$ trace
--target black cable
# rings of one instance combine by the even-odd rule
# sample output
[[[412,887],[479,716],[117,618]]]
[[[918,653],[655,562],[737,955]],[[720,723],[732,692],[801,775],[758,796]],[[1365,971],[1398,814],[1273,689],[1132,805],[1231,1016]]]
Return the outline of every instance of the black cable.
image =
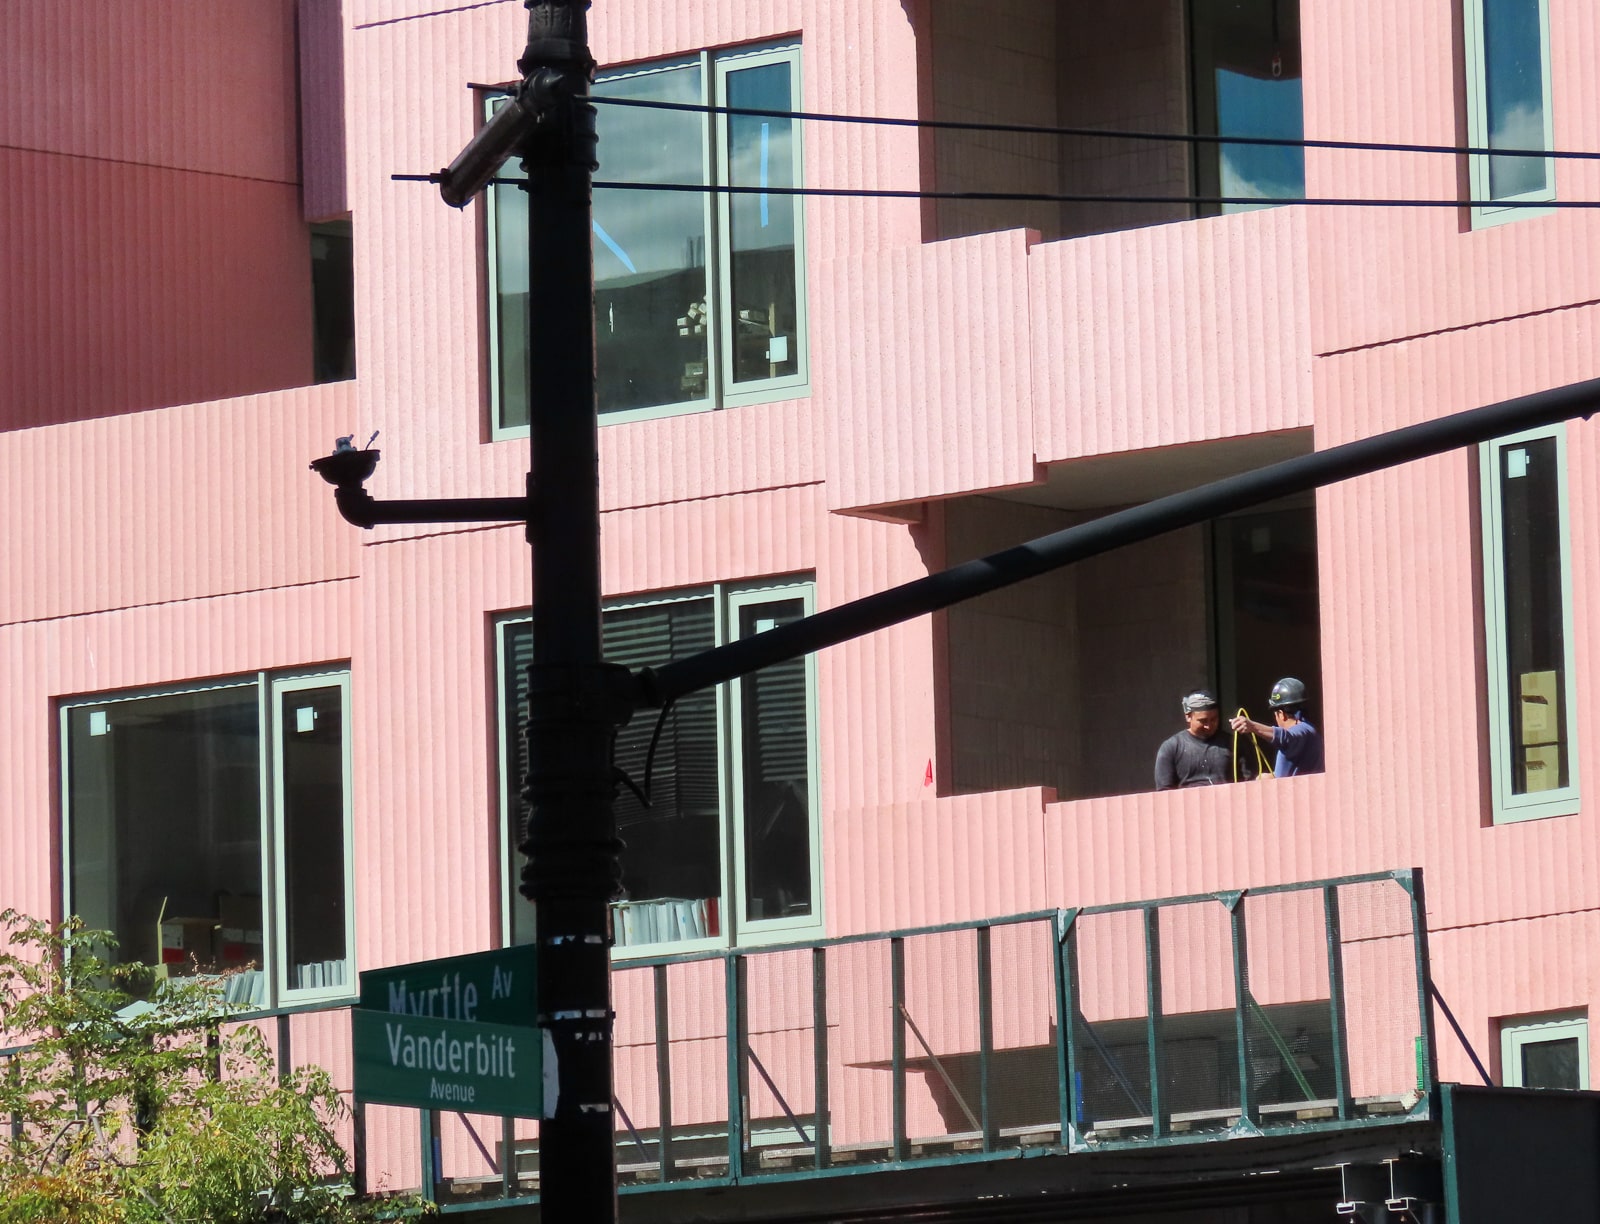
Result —
[[[599,104],[711,114],[941,130],[1226,145],[1244,145],[1365,151],[1579,160],[1600,160],[1600,152],[1567,150],[1513,149],[1409,143],[1356,141],[1189,133],[1162,133],[1147,131],[868,116],[837,113],[745,108],[594,95],[588,100]]]
[[[635,183],[596,181],[592,184],[595,190],[622,190],[841,198],[918,199],[983,202],[1159,204],[1272,206],[1289,205],[1364,207],[1392,207],[1550,209],[1600,209],[1600,200],[1502,200],[1245,196],[1079,194],[804,187],[741,186],[677,183]],[[391,174],[391,181],[440,182],[440,175],[436,174]],[[485,185],[525,187],[525,178],[495,177]]]
[[[673,701],[667,701],[662,708],[652,735],[647,751],[644,773],[644,784],[642,789],[620,766],[614,766],[614,778],[631,792],[645,809],[653,807],[652,790],[653,765],[657,749],[667,717],[673,706]]]

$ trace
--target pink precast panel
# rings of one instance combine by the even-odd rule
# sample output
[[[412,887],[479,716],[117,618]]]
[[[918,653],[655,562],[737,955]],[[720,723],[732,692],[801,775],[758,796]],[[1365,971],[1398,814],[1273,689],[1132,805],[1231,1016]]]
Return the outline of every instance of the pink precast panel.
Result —
[[[0,435],[0,516],[15,528],[0,539],[0,569],[9,579],[0,589],[0,624],[351,577],[356,573],[359,537],[337,517],[329,488],[305,468],[309,458],[326,451],[354,411],[353,383],[335,384]]]
[[[1372,729],[1396,694],[1423,693],[1427,709],[1471,713],[1483,709],[1479,579],[1474,572],[1479,514],[1475,490],[1477,453],[1469,449],[1331,488],[1323,496],[1322,617],[1328,759],[1341,791],[1339,841],[1392,864],[1424,864],[1440,884],[1429,892],[1435,923],[1447,926],[1592,907],[1600,886],[1593,854],[1594,815],[1588,806],[1574,816],[1493,827],[1483,775],[1488,764],[1469,736],[1447,762],[1425,752],[1376,750]],[[1445,334],[1317,362],[1318,399],[1331,440],[1337,441],[1587,377],[1595,371],[1594,307]],[[1585,610],[1592,605],[1600,547],[1591,526],[1596,520],[1597,443],[1594,425],[1574,420],[1567,429],[1576,669],[1574,692],[1580,729],[1600,718]],[[1592,778],[1600,767],[1586,738],[1579,741],[1579,778]]]
[[[918,801],[937,793],[938,777],[929,782],[929,767],[937,758],[938,697],[934,685],[936,618],[922,617],[822,651],[817,655],[822,782],[829,811],[862,805]],[[925,523],[909,527],[831,514],[821,519],[822,541],[816,563],[819,608],[829,608],[926,575],[943,549]],[[825,831],[823,852],[828,853],[829,835]]]
[[[884,806],[834,809],[825,830],[824,855],[829,933],[855,933],[969,920],[1035,910],[1057,903],[1047,886],[1047,847],[1042,793],[1038,789],[984,794]]]
[[[813,312],[814,380],[828,419],[828,499],[832,508],[869,507],[1031,482],[1034,476],[1028,319],[1027,234],[1011,231],[826,261],[816,266],[814,295],[832,308]]]
[[[1163,907],[1158,912],[1162,1014],[1169,1016],[1230,1009],[1235,1003],[1232,975],[1232,945],[1228,910],[1217,900]]]
[[[1033,431],[1037,458],[1044,462],[1308,426],[1313,423],[1305,210],[1273,208],[1204,220],[1036,245],[1027,263],[1033,393]]]
[[[1315,348],[1324,354],[1600,299],[1600,265],[1589,214],[1579,209],[1523,218],[1474,231],[1465,208],[1315,209],[1309,221]],[[1463,145],[1467,139],[1459,57],[1459,4],[1373,6],[1360,0],[1306,6],[1304,20],[1306,132],[1318,137]],[[1448,156],[1338,151],[1307,151],[1307,191],[1315,197],[1466,199],[1467,177],[1461,159]],[[1592,97],[1589,55],[1600,33],[1595,7],[1580,0],[1555,0],[1549,6],[1554,135],[1557,148],[1585,150],[1600,146],[1600,108]],[[1600,170],[1590,161],[1555,162],[1556,191],[1562,200],[1595,199],[1600,192]]]
[[[1499,1018],[1585,1010],[1592,1017],[1600,1013],[1600,979],[1593,951],[1600,939],[1600,913],[1591,910],[1578,913],[1552,914],[1525,921],[1433,930],[1430,941],[1430,965],[1434,982],[1465,1031],[1472,1048],[1492,1074],[1499,1069]],[[1439,1025],[1438,1046],[1441,1079],[1481,1082],[1466,1051],[1446,1027]],[[1591,1053],[1596,1040],[1591,1027]]]
[[[299,89],[300,95],[302,206],[307,221],[338,218],[349,211],[346,164],[344,86],[344,0],[298,0]]]
[[[360,681],[354,688],[354,821],[359,965],[367,968],[475,951],[497,943],[501,884],[498,788],[495,783],[494,654],[489,609],[494,595],[510,595],[508,578],[527,561],[507,554],[513,532],[495,529],[365,549],[361,590],[361,650],[355,662]]]
[[[7,813],[8,852],[0,857],[0,899],[31,913],[50,914],[59,900],[58,779],[55,767],[56,698],[337,661],[351,657],[355,623],[353,584],[328,582],[0,627],[0,689],[7,697],[0,714],[0,809]]]
[[[290,184],[297,182],[295,0],[220,5],[213,0],[133,0],[127,3],[80,3],[57,0],[9,0],[0,11],[0,81],[5,82],[9,103],[0,107],[0,146],[54,152],[104,163],[133,163]]]
[[[819,490],[811,485],[607,513],[601,520],[602,584],[608,595],[668,590],[773,576],[815,572],[820,567],[818,537],[829,525],[819,505]]]
[[[0,281],[15,298],[0,314],[1,429],[14,429],[284,388],[310,383],[312,338],[309,248],[295,184],[0,148],[0,210],[8,219],[0,234]]]
[[[1044,823],[1046,892],[1051,904],[1089,905],[1194,894],[1320,878],[1390,866],[1354,852],[1334,854],[1329,826],[1336,821],[1331,774],[1258,783],[1117,796],[1046,806]]]

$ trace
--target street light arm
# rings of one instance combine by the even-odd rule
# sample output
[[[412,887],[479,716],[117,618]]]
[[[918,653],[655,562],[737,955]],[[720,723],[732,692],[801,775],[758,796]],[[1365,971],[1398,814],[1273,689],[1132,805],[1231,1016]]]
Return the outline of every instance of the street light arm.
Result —
[[[369,530],[380,524],[403,524],[469,522],[519,522],[532,524],[532,484],[530,476],[527,495],[520,497],[423,499],[375,499],[363,489],[365,481],[372,475],[382,454],[380,450],[350,448],[342,438],[336,451],[311,462],[309,466],[334,487],[336,504],[341,514],[350,524]]]
[[[636,674],[637,698],[641,708],[656,708],[695,692],[1025,580],[1090,557],[1234,511],[1479,442],[1600,411],[1600,379],[1591,379],[1431,420],[1248,471],[1105,516],[812,615],[762,633]]]

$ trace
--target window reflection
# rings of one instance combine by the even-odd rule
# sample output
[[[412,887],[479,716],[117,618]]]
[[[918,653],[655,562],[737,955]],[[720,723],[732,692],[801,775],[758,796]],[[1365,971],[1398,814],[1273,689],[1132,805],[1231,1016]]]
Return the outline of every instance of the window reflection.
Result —
[[[594,248],[598,403],[601,413],[699,400],[708,396],[708,341],[706,307],[706,202],[695,193],[597,190],[594,197]],[[600,179],[623,182],[691,183],[705,180],[703,118],[691,112],[599,106],[598,111]],[[702,102],[702,73],[698,64],[600,82],[594,91],[601,96],[696,104]]]
[[[733,323],[733,378],[737,383],[789,375],[797,371],[795,245],[795,196],[761,192],[729,197]],[[793,188],[793,122],[787,119],[733,115],[726,121],[730,186]],[[728,72],[726,82],[728,106],[739,109],[786,110],[791,106],[790,64],[780,62]]]
[[[1193,12],[1195,115],[1199,132],[1298,141],[1304,137],[1298,0],[1195,0]],[[1297,146],[1223,144],[1201,149],[1197,157],[1200,195],[1262,199],[1262,204],[1238,203],[1204,207],[1201,211],[1230,213],[1268,206],[1269,200],[1299,198],[1305,193],[1304,150]]]
[[[1487,143],[1490,148],[1517,149],[1538,149],[1546,147],[1546,129],[1540,0],[1483,0],[1484,87],[1488,126]],[[1489,195],[1496,201],[1543,190],[1549,186],[1547,161],[1530,157],[1490,157],[1489,162]]]

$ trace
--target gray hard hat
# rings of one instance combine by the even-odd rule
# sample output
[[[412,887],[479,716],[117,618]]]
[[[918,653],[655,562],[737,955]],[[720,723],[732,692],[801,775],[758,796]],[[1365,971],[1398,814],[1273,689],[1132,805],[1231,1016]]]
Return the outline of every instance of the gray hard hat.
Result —
[[[1189,693],[1181,701],[1182,712],[1186,715],[1190,713],[1219,707],[1219,703],[1215,696],[1203,688]]]
[[[1306,685],[1299,679],[1292,677],[1283,677],[1273,686],[1269,699],[1269,707],[1274,710],[1299,707],[1304,705],[1308,699],[1308,691]]]

